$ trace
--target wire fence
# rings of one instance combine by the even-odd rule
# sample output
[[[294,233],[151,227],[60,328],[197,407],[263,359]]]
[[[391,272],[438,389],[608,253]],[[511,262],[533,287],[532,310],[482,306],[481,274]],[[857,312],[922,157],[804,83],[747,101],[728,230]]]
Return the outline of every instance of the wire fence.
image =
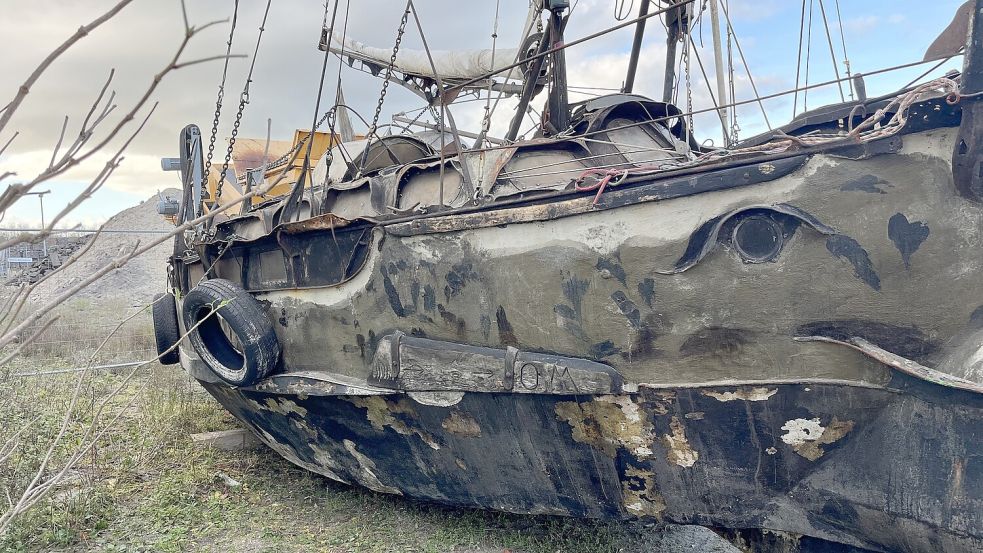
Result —
[[[48,373],[67,372],[72,369],[89,366],[111,368],[126,367],[157,356],[150,309],[110,304],[94,306],[77,304],[58,309],[56,321],[41,334],[24,346],[18,358],[18,367],[12,373],[19,374],[38,372]],[[28,338],[44,327],[44,322],[39,322],[21,335]],[[121,324],[123,320],[134,314],[133,318]]]

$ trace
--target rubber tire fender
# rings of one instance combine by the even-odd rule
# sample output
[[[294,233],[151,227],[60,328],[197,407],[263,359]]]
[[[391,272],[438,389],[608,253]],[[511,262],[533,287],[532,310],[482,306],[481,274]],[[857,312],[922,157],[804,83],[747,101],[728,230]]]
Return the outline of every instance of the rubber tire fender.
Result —
[[[175,297],[173,293],[155,295],[152,306],[152,314],[154,329],[154,334],[159,362],[163,365],[173,365],[179,363],[180,355],[176,345],[180,340],[181,335],[176,308]]]
[[[188,331],[188,338],[198,356],[221,380],[233,386],[249,386],[263,379],[275,369],[280,359],[281,347],[273,329],[273,325],[265,309],[254,297],[237,285],[227,280],[215,278],[204,281],[188,293],[183,302],[183,320]],[[221,326],[222,320],[237,340],[238,346],[234,345]]]

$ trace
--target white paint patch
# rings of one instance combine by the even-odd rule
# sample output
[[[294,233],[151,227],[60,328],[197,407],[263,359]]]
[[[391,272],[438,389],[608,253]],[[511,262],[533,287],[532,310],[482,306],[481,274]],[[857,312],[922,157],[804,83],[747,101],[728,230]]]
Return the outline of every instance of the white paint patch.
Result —
[[[685,428],[678,418],[674,416],[671,420],[670,427],[672,433],[663,435],[663,441],[667,451],[667,457],[668,461],[685,468],[693,467],[699,458],[699,454],[691,447],[685,434]]]
[[[434,391],[432,392],[407,392],[407,395],[416,402],[424,405],[442,407],[450,407],[461,402],[464,396],[465,392],[445,391]]]
[[[794,447],[802,445],[810,441],[816,441],[822,436],[826,429],[820,423],[820,418],[814,418],[812,419],[795,419],[787,421],[780,429],[787,431],[781,438],[783,442]]]
[[[736,400],[753,401],[765,401],[777,394],[778,389],[770,389],[762,387],[757,387],[748,389],[740,389],[733,391],[723,392],[719,392],[707,390],[700,392],[705,396],[714,398],[721,402],[727,402]]]

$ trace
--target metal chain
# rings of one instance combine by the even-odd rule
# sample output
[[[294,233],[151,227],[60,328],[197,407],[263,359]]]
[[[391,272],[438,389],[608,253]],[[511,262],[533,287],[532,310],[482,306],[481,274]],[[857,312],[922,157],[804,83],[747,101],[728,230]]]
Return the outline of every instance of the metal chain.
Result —
[[[217,185],[215,202],[221,197],[223,186],[233,153],[234,145],[236,141],[240,126],[245,106],[249,103],[249,91],[255,66],[266,24],[272,0],[268,0],[255,45],[254,52],[243,89],[240,95],[240,100],[224,161]],[[232,180],[236,180],[235,174]]]
[[[688,129],[688,133],[693,133],[693,105],[692,94],[691,71],[691,54],[690,49],[692,45],[692,39],[690,33],[687,31],[687,42],[684,50],[685,60],[684,68],[687,106],[687,113],[689,113]]]
[[[277,159],[272,161],[264,166],[264,171],[280,167],[286,164],[289,160],[306,142],[313,133],[306,136],[302,139],[286,153]],[[324,114],[315,126],[314,131],[317,131],[332,114],[335,108],[333,108],[324,113]]]
[[[400,22],[394,47],[391,56],[389,65],[387,67],[380,95],[369,130],[366,136],[367,139],[371,140],[371,136],[376,134],[378,122],[384,103],[390,81],[396,61],[398,53],[408,20],[410,13],[410,4],[408,2]]]
[[[218,89],[216,105],[209,141],[206,160],[201,182],[202,189],[207,191],[207,184],[210,168],[211,168],[217,133],[224,97],[224,88],[226,80],[229,61],[231,57],[231,50],[233,42],[234,34],[236,28],[239,0],[235,0],[230,32],[229,38],[227,44],[227,51],[224,64],[222,79]]]
[[[248,103],[248,82],[240,97],[239,107],[237,112],[223,164],[222,169],[219,175],[219,180],[217,184],[215,201],[217,202],[221,196],[223,187],[228,169],[232,158],[234,145],[236,141],[245,105]]]

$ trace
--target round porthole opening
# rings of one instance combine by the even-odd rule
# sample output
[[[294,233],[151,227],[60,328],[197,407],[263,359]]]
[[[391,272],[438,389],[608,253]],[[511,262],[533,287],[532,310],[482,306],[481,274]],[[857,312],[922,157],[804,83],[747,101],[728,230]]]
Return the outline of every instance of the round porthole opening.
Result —
[[[732,243],[745,262],[752,263],[762,263],[774,260],[782,250],[784,243],[784,235],[782,226],[772,218],[762,215],[752,215],[743,218],[735,225],[732,236]]]

